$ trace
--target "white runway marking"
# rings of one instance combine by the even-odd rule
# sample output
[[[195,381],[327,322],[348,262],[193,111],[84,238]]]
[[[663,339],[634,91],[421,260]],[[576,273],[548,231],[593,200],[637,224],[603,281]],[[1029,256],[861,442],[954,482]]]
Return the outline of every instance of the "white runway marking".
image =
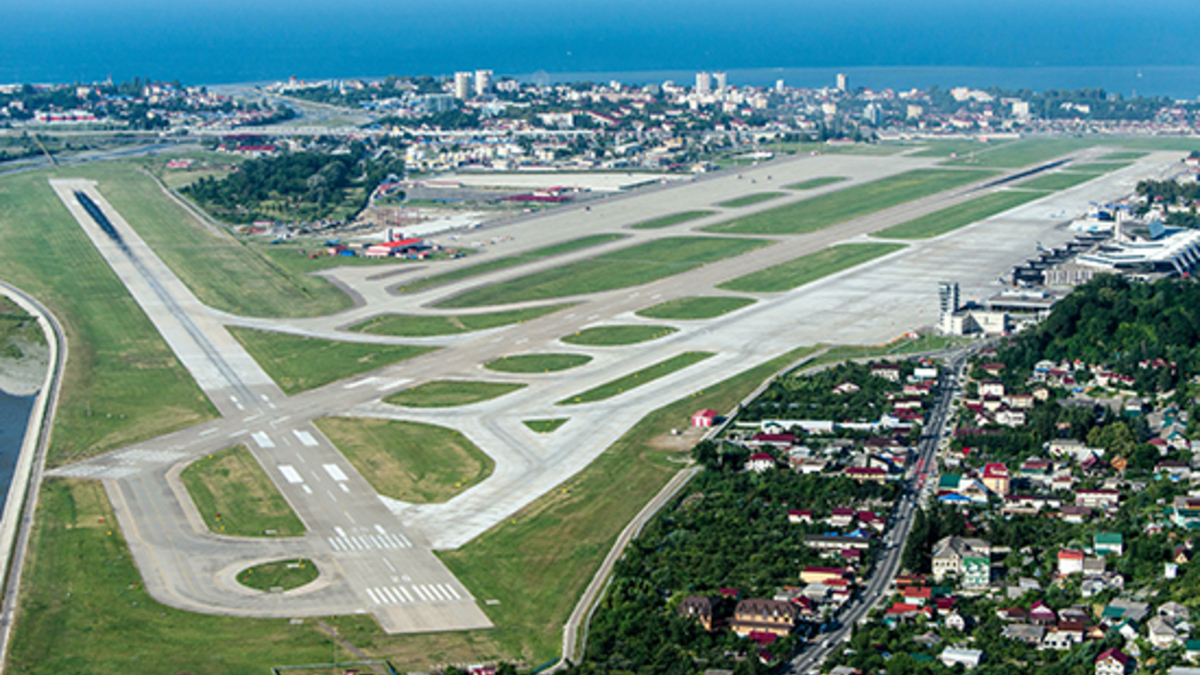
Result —
[[[338,481],[346,481],[349,479],[337,464],[324,464],[323,467],[333,480]]]
[[[410,378],[400,378],[402,379],[386,380],[375,389],[380,392],[407,384],[413,380]]]
[[[255,432],[251,434],[253,439],[260,448],[271,448],[275,447],[275,443],[272,440],[265,432]]]
[[[372,383],[378,381],[379,377],[371,376],[358,381],[354,382],[344,385],[344,389],[352,389]]]
[[[338,536],[328,538],[330,545],[337,551],[393,550],[412,548],[412,543],[402,535],[387,534],[379,535],[348,535],[340,528],[334,528]]]
[[[277,468],[287,481],[292,484],[299,484],[304,482],[303,478],[299,474],[292,465],[279,465]]]
[[[301,486],[305,493],[311,495],[312,491],[310,487],[306,485]]]
[[[318,443],[314,437],[309,432],[300,430],[293,430],[293,435],[305,446],[310,447],[314,447],[318,445]]]
[[[219,429],[213,428],[201,432],[197,435],[200,437],[203,437],[217,432]]]
[[[350,493],[350,489],[348,487],[345,483],[338,483],[338,485],[342,490],[344,492],[348,494]]]

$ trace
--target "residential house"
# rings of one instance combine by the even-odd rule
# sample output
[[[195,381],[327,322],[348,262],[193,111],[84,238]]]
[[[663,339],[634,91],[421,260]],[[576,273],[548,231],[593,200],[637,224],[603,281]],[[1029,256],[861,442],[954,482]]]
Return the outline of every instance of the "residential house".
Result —
[[[1094,539],[1094,550],[1099,555],[1122,555],[1123,551],[1123,536],[1119,533],[1111,533],[1103,532],[1095,534]]]
[[[983,650],[949,647],[942,652],[939,658],[945,666],[950,667],[962,664],[967,670],[980,665],[984,655]]]
[[[832,508],[831,515],[825,518],[825,522],[831,526],[841,528],[848,527],[853,523],[856,516],[856,512],[853,508],[839,507]]]
[[[983,485],[992,492],[1003,497],[1009,493],[1010,481],[1009,471],[1004,463],[987,463],[984,467],[982,477]]]
[[[1166,619],[1174,625],[1181,621],[1188,621],[1190,618],[1190,609],[1179,603],[1174,601],[1170,601],[1160,606],[1157,611],[1157,615]]]
[[[970,588],[984,588],[990,584],[990,562],[991,548],[989,543],[981,539],[950,536],[937,542],[933,549],[932,559],[934,578],[940,580],[949,574],[961,577],[964,586]]]
[[[1171,623],[1167,620],[1160,616],[1154,616],[1147,623],[1147,631],[1148,641],[1157,648],[1162,649],[1167,649],[1179,643],[1180,639],[1179,634]]]
[[[1058,553],[1058,573],[1064,576],[1083,572],[1083,563],[1085,556],[1083,551],[1068,549],[1061,549]]]
[[[1113,489],[1080,489],[1075,492],[1075,504],[1078,506],[1083,506],[1105,510],[1114,509],[1119,506],[1120,496],[1120,491]]]
[[[1132,670],[1133,663],[1131,658],[1118,648],[1114,648],[1104,651],[1094,660],[1095,675],[1124,675]]]
[[[705,630],[710,632],[714,630],[714,603],[711,598],[703,596],[690,596],[683,601],[677,609],[679,616],[697,621]]]
[[[885,379],[892,382],[899,382],[901,378],[901,369],[899,364],[891,363],[872,363],[870,369],[871,375]]]
[[[740,601],[737,605],[730,625],[733,631],[741,637],[747,637],[751,632],[768,633],[779,636],[790,634],[795,627],[798,611],[796,606],[788,602],[755,598]]]
[[[1043,638],[1046,634],[1046,630],[1043,626],[1021,623],[1014,623],[1004,626],[1001,635],[1003,638],[1015,640],[1031,645],[1036,646],[1043,644]]]
[[[861,467],[853,466],[847,468],[843,471],[843,475],[860,483],[871,482],[882,484],[887,481],[888,475],[887,470],[879,467],[871,466],[863,466]]]
[[[746,472],[762,473],[775,468],[776,464],[775,458],[768,453],[762,452],[751,454],[743,466]]]
[[[968,623],[965,617],[957,611],[951,611],[951,613],[946,617],[945,622],[946,627],[960,632],[965,631],[968,626]]]
[[[1056,612],[1043,602],[1037,601],[1031,607],[1029,614],[1029,620],[1033,623],[1041,625],[1052,625],[1058,622],[1058,618]]]
[[[1047,632],[1039,648],[1045,650],[1063,651],[1073,648],[1077,643],[1069,633],[1065,633],[1055,630]]]
[[[800,523],[811,524],[813,521],[813,512],[810,510],[788,510],[788,517],[789,523],[796,524],[802,524]]]
[[[844,568],[824,567],[808,566],[803,569],[800,574],[800,580],[805,583],[824,583],[833,579],[845,579],[849,574],[848,570]]]
[[[978,387],[980,396],[985,397],[993,396],[999,398],[1005,397],[1005,389],[1003,384],[1000,380],[994,379],[986,379],[979,382]]]
[[[806,545],[818,550],[828,552],[839,552],[846,549],[867,549],[871,541],[869,537],[853,535],[831,535],[809,534],[804,537]]]

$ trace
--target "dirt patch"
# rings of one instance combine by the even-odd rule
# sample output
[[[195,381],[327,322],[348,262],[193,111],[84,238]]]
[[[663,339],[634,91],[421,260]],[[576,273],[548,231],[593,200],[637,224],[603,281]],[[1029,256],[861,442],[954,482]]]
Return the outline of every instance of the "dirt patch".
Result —
[[[649,441],[648,445],[656,449],[682,452],[689,450],[704,437],[706,429],[698,427],[687,427],[678,429],[678,434],[667,433],[656,436]]]

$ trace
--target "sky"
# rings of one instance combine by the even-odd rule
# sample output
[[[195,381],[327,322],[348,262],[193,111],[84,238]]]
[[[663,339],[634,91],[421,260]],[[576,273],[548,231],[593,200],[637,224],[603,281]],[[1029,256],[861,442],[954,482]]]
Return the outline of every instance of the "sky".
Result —
[[[1193,43],[1200,20],[1200,3],[1151,0],[1136,3],[1089,0],[974,2],[967,0],[847,0],[815,2],[804,0],[556,0],[434,0],[364,0],[264,2],[260,0],[193,0],[183,3],[143,0],[0,0],[0,82],[122,79],[137,75],[211,83],[273,79],[294,75],[310,78],[446,73],[461,69],[491,68],[498,73],[637,71],[641,70],[901,66],[1032,67],[1057,66],[1200,66],[1200,52]]]

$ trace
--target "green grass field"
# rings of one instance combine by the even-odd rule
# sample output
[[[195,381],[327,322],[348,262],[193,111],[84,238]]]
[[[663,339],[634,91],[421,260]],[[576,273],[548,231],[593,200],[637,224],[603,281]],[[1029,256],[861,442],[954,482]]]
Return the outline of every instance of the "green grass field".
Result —
[[[392,314],[379,316],[350,328],[354,331],[403,337],[417,337],[449,335],[481,330],[520,323],[538,318],[574,306],[571,304],[559,304],[516,310],[477,314],[464,314],[452,316],[438,315],[414,315]]]
[[[772,374],[817,349],[807,346],[734,376],[706,390],[678,400],[648,414],[585,469],[505,521],[455,551],[438,552],[439,556],[478,599],[496,599],[500,603],[483,605],[484,610],[497,626],[491,633],[507,653],[522,655],[530,663],[541,664],[561,653],[561,627],[622,528],[681,467],[677,450],[687,448],[672,444],[671,429],[687,425],[691,413],[707,407],[726,412]]]
[[[1095,163],[1075,164],[1069,164],[1064,167],[1063,171],[1083,173],[1101,174],[1125,168],[1132,165],[1127,162],[1093,162]]]
[[[237,578],[238,582],[247,587],[266,592],[279,592],[301,587],[316,580],[320,571],[310,559],[300,559],[271,562],[248,568],[238,573]]]
[[[571,263],[470,291],[442,302],[437,306],[452,308],[482,306],[563,297],[636,286],[691,270],[710,262],[736,256],[768,244],[761,240],[702,237],[669,237],[643,243],[589,259]]]
[[[934,237],[984,219],[1028,202],[1046,196],[1040,192],[1012,190],[995,192],[926,215],[874,233],[875,237],[895,239],[917,239]]]
[[[639,343],[667,336],[678,330],[669,326],[658,326],[635,324],[591,327],[561,338],[563,342],[571,344],[593,346],[620,346]]]
[[[962,157],[943,163],[949,165],[1003,168],[1018,168],[1050,160],[1066,154],[1091,147],[1101,143],[1097,140],[1074,138],[1038,138],[1026,139],[1000,145],[986,151],[977,151],[973,157]]]
[[[480,275],[554,256],[622,239],[627,235],[620,234],[599,234],[579,238],[529,251],[524,253],[495,259],[451,271],[416,279],[397,286],[395,290],[402,293],[413,293]]]
[[[647,221],[640,222],[630,226],[632,229],[659,229],[679,224],[712,215],[716,212],[708,210],[695,210],[668,215]]]
[[[56,315],[66,332],[69,351],[47,462],[52,467],[213,419],[217,413],[49,186],[47,178],[75,174],[64,170],[57,174],[38,170],[0,177],[0,239],[0,267],[3,278],[35,296]]]
[[[556,353],[540,353],[536,354],[522,354],[502,357],[485,364],[486,368],[493,371],[513,373],[541,373],[561,371],[581,366],[591,361],[593,357],[582,354]]]
[[[254,457],[244,446],[236,446],[195,461],[182,471],[181,478],[196,507],[209,529],[215,533],[233,536],[297,536],[305,533],[304,526]]]
[[[993,142],[983,142],[972,140],[950,140],[938,141],[920,141],[919,145],[927,145],[924,149],[908,155],[914,157],[949,157],[953,155],[967,155],[973,152],[976,153],[987,152],[1007,143],[1007,141]]]
[[[1054,191],[1067,189],[1095,179],[1098,174],[1083,173],[1057,172],[1039,176],[1014,186],[1022,189]]]
[[[677,355],[653,365],[603,384],[558,402],[557,405],[570,405],[594,402],[614,397],[624,392],[644,385],[700,362],[716,354],[709,352],[692,352],[688,351]]]
[[[847,180],[847,177],[837,176],[829,176],[827,177],[820,177],[785,186],[786,189],[793,190],[810,190]]]
[[[352,299],[325,279],[292,272],[229,235],[211,231],[198,223],[164,194],[153,179],[127,164],[110,162],[71,170],[70,174],[78,174],[99,180],[98,189],[156,253],[203,302],[217,309],[245,316],[286,317],[324,315],[352,306]]]
[[[1145,152],[1129,151],[1119,151],[1110,153],[1099,158],[1101,162],[1112,161],[1135,160],[1146,156],[1150,153]]]
[[[755,303],[755,299],[751,298],[727,296],[695,296],[675,299],[637,311],[638,316],[649,318],[672,320],[709,319],[737,310]]]
[[[704,228],[708,231],[747,234],[800,234],[819,230],[829,226],[937,193],[994,176],[994,172],[947,170],[943,169],[920,169],[832,192],[798,202]]]
[[[493,399],[523,388],[526,384],[477,381],[451,380],[436,380],[397,392],[385,398],[384,402],[399,406],[419,408],[432,408],[464,406]]]
[[[433,503],[444,502],[490,476],[495,463],[467,438],[454,430],[435,425],[404,421],[360,418],[328,417],[315,422],[320,429],[379,494],[412,503]]]
[[[551,433],[555,431],[569,420],[569,418],[555,418],[553,419],[523,420],[523,424],[536,433],[543,434]]]
[[[784,194],[780,192],[760,192],[717,203],[718,206],[729,208],[736,208],[748,206],[772,199],[778,198]]]
[[[22,586],[22,592],[8,665],[13,671],[35,675],[87,672],[96,675],[122,675],[134,669],[150,673],[191,673],[195,675],[260,675],[281,664],[329,663],[334,645],[313,619],[293,626],[288,619],[248,619],[182,611],[154,601],[145,590],[101,483],[51,478],[43,485]],[[364,649],[371,657],[388,659],[412,669],[432,670],[437,663],[494,661],[504,655],[489,631],[419,635],[386,636],[370,615],[328,618],[324,621],[338,628],[341,637]]]
[[[436,347],[401,345],[385,345],[335,341],[239,327],[228,327],[231,333],[287,395],[318,387],[433,351]]]
[[[903,248],[903,244],[879,243],[847,244],[835,246],[719,284],[719,288],[732,291],[761,293],[784,292],[812,282],[834,273],[856,266]]]

